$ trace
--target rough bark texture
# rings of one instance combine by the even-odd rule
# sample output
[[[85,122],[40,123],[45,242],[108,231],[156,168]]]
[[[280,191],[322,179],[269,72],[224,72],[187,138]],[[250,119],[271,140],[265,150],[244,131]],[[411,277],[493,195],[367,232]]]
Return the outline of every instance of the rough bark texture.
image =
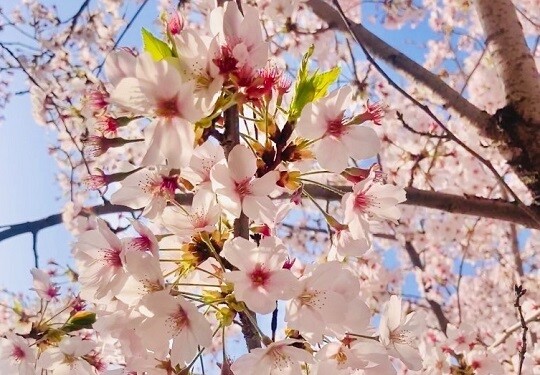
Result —
[[[528,186],[536,202],[540,200],[540,76],[530,51],[526,43],[521,25],[518,19],[514,4],[509,0],[476,0],[475,5],[487,39],[487,43],[505,89],[507,105],[496,113],[494,117],[497,126],[503,133],[507,142],[519,151],[508,162],[518,174],[523,182]]]
[[[487,39],[487,43],[494,60],[499,75],[503,82],[508,103],[512,106],[525,122],[540,124],[540,79],[535,62],[525,40],[520,22],[519,22],[515,8],[511,0],[476,0],[475,5]]]
[[[351,30],[362,45],[375,56],[381,59],[394,68],[410,77],[416,82],[428,88],[444,102],[444,106],[454,111],[476,128],[479,133],[492,141],[492,147],[496,147],[517,175],[530,191],[537,205],[540,201],[540,125],[538,121],[526,121],[518,108],[526,107],[531,109],[523,110],[523,115],[540,111],[538,93],[534,94],[534,87],[538,86],[538,74],[532,60],[527,63],[527,72],[525,76],[520,65],[526,60],[525,55],[530,55],[524,42],[524,37],[510,0],[477,0],[487,4],[506,2],[506,7],[510,6],[517,25],[508,30],[515,34],[513,38],[520,40],[522,53],[518,58],[499,49],[506,65],[515,65],[512,70],[507,69],[508,79],[537,81],[527,83],[527,90],[516,91],[511,100],[519,100],[519,106],[512,102],[491,115],[475,106],[448,85],[439,77],[430,72],[414,61],[376,36],[360,24],[349,21]],[[348,33],[348,28],[334,7],[323,0],[309,0],[305,3],[331,28]],[[488,35],[491,41],[497,39],[501,29]],[[492,25],[494,29],[504,25],[493,21]],[[486,17],[496,17],[491,12]],[[515,76],[510,77],[509,71]],[[528,99],[524,99],[525,94]]]

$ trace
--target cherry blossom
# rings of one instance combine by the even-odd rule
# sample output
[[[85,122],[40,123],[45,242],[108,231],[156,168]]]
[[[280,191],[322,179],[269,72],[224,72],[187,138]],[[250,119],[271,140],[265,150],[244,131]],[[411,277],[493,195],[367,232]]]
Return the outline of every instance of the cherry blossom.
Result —
[[[225,159],[223,148],[218,144],[209,140],[194,149],[189,166],[181,171],[181,176],[186,179],[192,184],[200,189],[211,190],[211,183],[210,174],[213,166]]]
[[[284,340],[272,343],[265,348],[254,349],[251,353],[245,355],[236,360],[231,367],[231,369],[235,375],[246,375],[255,373],[272,375],[282,373],[294,375],[298,375],[302,374],[301,367],[302,363],[313,363],[313,356],[305,350],[297,348],[291,345],[297,343],[299,340],[286,339]]]
[[[422,368],[421,358],[415,344],[418,333],[421,331],[423,323],[423,314],[419,312],[410,313],[405,316],[402,306],[402,300],[398,297],[392,296],[385,306],[381,318],[379,328],[380,340],[383,345],[389,350],[389,354],[402,360],[409,369],[417,371]]]
[[[227,2],[224,6],[215,8],[210,15],[209,24],[212,34],[218,36],[220,44],[218,51],[216,51],[213,61],[219,67],[220,73],[224,74],[243,69],[251,70],[264,67],[268,60],[268,44],[264,41],[257,9],[249,5],[244,5],[242,8],[243,15],[235,2]]]
[[[284,246],[276,238],[266,237],[260,241],[259,246],[242,238],[235,238],[225,244],[221,255],[240,270],[225,273],[225,279],[234,284],[235,297],[240,301],[244,301],[250,309],[261,314],[269,314],[275,309],[277,300],[286,300],[292,298],[297,291],[298,281],[290,271],[282,268],[287,258]]]
[[[167,207],[162,216],[163,225],[169,229],[173,233],[181,237],[190,237],[195,235],[200,232],[211,232],[219,220],[221,211],[220,206],[216,204],[214,195],[204,190],[202,190],[194,195],[191,208],[183,209],[176,207]]]
[[[486,51],[485,35],[496,38],[501,34],[483,32],[484,15],[470,10],[490,1],[466,2],[424,1],[420,7],[397,1],[374,4],[349,0],[226,2],[220,7],[213,1],[184,2],[173,12],[168,1],[159,1],[161,17],[143,32],[143,45],[117,49],[134,32],[140,9],[118,0],[81,1],[82,9],[69,19],[54,2],[27,1],[0,9],[1,29],[22,37],[0,42],[0,105],[28,91],[35,121],[53,136],[49,154],[58,163],[64,224],[78,239],[74,249],[76,266],[47,263],[47,271],[32,270],[34,294],[4,293],[0,296],[0,363],[10,372],[49,373],[171,374],[213,372],[244,374],[349,374],[442,373],[513,374],[537,374],[539,367],[538,328],[538,231],[520,226],[532,222],[526,214],[538,198],[528,163],[516,163],[515,149],[524,161],[531,151],[521,141],[520,125],[507,126],[506,109],[520,107],[504,79],[495,80],[502,52],[510,55],[509,65],[530,55],[534,65],[535,48],[514,54],[512,46]],[[407,55],[410,49],[399,45],[421,23],[418,47],[426,52],[408,60],[392,52],[377,35],[382,27],[401,29],[392,44]],[[532,0],[517,0],[510,6],[518,20],[518,38],[530,41],[538,36]],[[339,3],[353,30],[361,30],[362,44],[380,60],[391,81],[360,53],[358,44],[340,24]],[[522,209],[525,220],[504,222],[491,212],[475,217],[475,206],[491,204]],[[515,305],[520,305],[528,322],[526,353]],[[500,126],[496,136],[485,131],[495,113]],[[528,290],[519,303],[512,290],[514,283]],[[369,325],[380,320],[378,332]],[[396,68],[407,70],[398,79]],[[513,17],[509,11],[500,23]]]
[[[315,141],[314,148],[315,156],[321,167],[337,173],[342,171],[348,166],[348,158],[365,159],[376,155],[379,148],[379,139],[374,130],[365,126],[359,126],[352,123],[345,117],[345,110],[350,104],[353,89],[347,86],[334,91],[326,97],[314,103],[309,103],[304,109],[298,121],[296,130],[300,136]],[[328,150],[335,151],[329,154]]]
[[[66,337],[59,343],[57,347],[50,348],[43,352],[40,356],[37,363],[38,368],[49,370],[54,370],[54,374],[69,374],[94,375],[95,373],[91,365],[84,359],[80,357],[88,354],[96,345],[96,343],[88,340],[84,340],[79,337]]]
[[[354,239],[360,239],[365,238],[366,228],[367,221],[372,219],[397,221],[401,215],[397,204],[406,201],[405,190],[394,185],[375,182],[373,176],[358,183],[353,186],[353,192],[345,194],[342,199],[342,205],[344,208],[345,220]]]
[[[211,173],[212,188],[217,195],[219,204],[223,207],[223,209],[235,217],[239,217],[242,212],[246,214],[249,218],[266,222],[270,222],[275,207],[268,196],[276,187],[277,173],[270,172],[259,178],[254,177],[258,166],[255,155],[247,147],[240,145],[236,145],[230,153],[226,164],[224,163],[218,163],[212,168]]]
[[[162,353],[164,348],[167,348],[168,338],[173,340],[171,351],[171,361],[174,365],[178,364],[183,365],[190,362],[195,356],[199,347],[205,347],[211,345],[212,332],[209,323],[193,304],[185,300],[181,297],[172,297],[167,290],[148,295],[141,303],[153,314],[142,323],[140,330],[140,334],[145,338],[145,345],[157,351],[157,353]]]
[[[194,146],[194,134],[191,123],[199,119],[202,113],[190,93],[193,91],[193,84],[189,82],[183,82],[181,76],[172,63],[166,60],[154,61],[150,55],[144,54],[136,58],[135,77],[127,77],[122,79],[111,94],[111,102],[135,114],[155,115],[154,128],[143,164],[148,165],[158,164],[165,159],[170,167],[181,167],[187,165]],[[168,85],[160,85],[160,82],[168,82]]]
[[[115,234],[111,231],[106,222],[101,219],[97,219],[97,229],[88,231],[81,235],[76,246],[77,250],[75,256],[81,271],[80,280],[82,284],[87,286],[87,292],[97,300],[118,292],[125,282],[127,277],[123,266],[124,248],[121,242]]]
[[[22,375],[31,375],[35,374],[36,348],[30,346],[30,343],[18,335],[8,332],[6,334],[6,338],[0,338],[0,365],[3,370],[12,373],[16,373]]]
[[[59,295],[59,291],[60,287],[56,286],[50,279],[50,277],[45,271],[38,269],[32,269],[31,271],[33,278],[34,289],[39,296],[46,301],[50,301]]]
[[[168,168],[158,167],[156,168],[152,167],[143,169],[134,173],[123,180],[121,189],[114,193],[111,198],[111,202],[127,206],[133,208],[144,208],[143,215],[153,218],[162,213],[168,202],[174,198],[175,191],[178,187],[177,176],[170,176]]]

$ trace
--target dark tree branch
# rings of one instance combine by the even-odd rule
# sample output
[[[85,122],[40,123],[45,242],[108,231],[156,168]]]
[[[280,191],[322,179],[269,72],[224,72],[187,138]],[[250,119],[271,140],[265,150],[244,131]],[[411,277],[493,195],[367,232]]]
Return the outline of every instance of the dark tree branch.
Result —
[[[498,199],[492,199],[468,195],[463,196],[441,192],[423,190],[412,187],[405,188],[407,195],[407,200],[403,204],[440,210],[451,213],[468,215],[494,219],[516,223],[532,229],[540,229],[540,225],[528,215],[515,203]],[[316,198],[323,199],[332,199],[337,200],[342,198],[338,195],[320,187],[312,185],[306,188],[310,194]],[[333,188],[346,192],[350,191],[350,187],[342,186],[336,186]],[[540,213],[540,209],[536,207],[527,207],[538,215]]]
[[[447,327],[449,322],[445,315],[441,305],[437,302],[427,297],[425,298],[434,314],[443,333],[446,334]],[[425,267],[422,262],[418,253],[414,247],[411,242],[407,241],[405,244],[405,249],[414,267],[415,267],[422,271],[425,271]]]
[[[522,285],[515,285],[515,294],[516,296],[514,306],[517,310],[522,330],[522,343],[521,348],[519,352],[519,366],[517,374],[520,375],[522,374],[524,360],[527,349],[527,338],[528,326],[523,314],[522,307],[520,301],[521,297],[525,295],[526,291]]]
[[[461,116],[467,119],[480,130],[484,132],[489,128],[491,120],[489,114],[476,107],[447,84],[436,75],[423,67],[401,52],[394,48],[372,33],[360,24],[349,22],[353,31],[361,43],[372,53],[396,69],[406,74],[411,77],[416,81],[432,90],[435,94],[445,101],[449,107],[455,111]],[[345,32],[349,31],[346,22],[344,22],[339,13],[334,7],[322,0],[308,0],[306,3],[321,20],[325,21],[330,27]]]
[[[514,203],[502,200],[491,199],[474,196],[462,196],[440,192],[422,190],[411,187],[405,189],[407,193],[407,200],[403,204],[440,210],[450,213],[468,215],[505,221],[518,224],[534,229],[540,229],[539,225],[527,215]],[[0,226],[0,241],[22,234],[40,230],[62,223],[62,214],[58,213],[38,220],[9,225]],[[88,208],[84,210],[87,214],[92,213],[98,216],[107,214],[123,212],[130,212],[135,211],[128,207],[118,205],[106,204]],[[318,199],[341,200],[339,195],[315,185],[305,186],[309,194]],[[193,196],[189,194],[179,194],[175,197],[179,203],[189,205]],[[349,186],[334,186],[335,189],[345,192],[352,191]],[[539,213],[539,209],[530,207]]]
[[[526,122],[512,104],[498,110],[493,116],[475,106],[440,78],[379,38],[361,25],[343,17],[337,9],[323,0],[308,0],[306,3],[320,19],[328,24],[329,28],[351,33],[361,46],[365,48],[366,52],[378,57],[398,71],[405,73],[408,77],[430,89],[436,95],[443,100],[445,107],[451,109],[467,120],[478,130],[479,134],[493,141],[492,145],[498,150],[521,180],[529,189],[537,204],[540,205],[540,131],[537,124]],[[482,158],[476,153],[475,157],[485,165],[496,175],[496,171],[488,160]],[[458,139],[449,134],[451,138],[472,154],[473,150]],[[422,104],[418,103],[419,108],[425,111],[426,107]],[[499,178],[499,182],[505,186],[505,181]],[[537,77],[537,75],[526,75],[532,77]],[[493,3],[487,0],[483,3]]]

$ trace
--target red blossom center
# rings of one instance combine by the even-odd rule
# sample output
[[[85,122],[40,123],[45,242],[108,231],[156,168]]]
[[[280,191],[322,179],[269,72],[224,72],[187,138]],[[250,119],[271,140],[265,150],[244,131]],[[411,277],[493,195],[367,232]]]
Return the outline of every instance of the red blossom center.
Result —
[[[106,263],[110,266],[114,268],[122,268],[123,265],[120,256],[120,251],[115,249],[109,249],[105,251],[103,258]]]
[[[242,198],[246,196],[251,194],[250,185],[250,183],[251,179],[246,179],[244,180],[239,182],[235,182],[235,189],[238,195]]]
[[[26,353],[25,352],[20,346],[14,345],[12,350],[11,355],[16,361],[20,361],[22,360],[26,357]]]
[[[258,287],[259,286],[263,286],[267,283],[269,279],[271,274],[269,270],[265,268],[263,264],[257,264],[254,269],[249,275],[253,285]]]
[[[327,126],[326,134],[325,135],[334,137],[339,138],[345,133],[346,129],[346,127],[343,122],[343,117],[328,121]]]
[[[176,117],[180,115],[180,110],[179,110],[176,97],[172,97],[174,98],[165,99],[161,99],[157,104],[156,114],[161,117]]]
[[[229,45],[224,45],[220,47],[220,50],[216,57],[212,60],[219,69],[220,74],[229,74],[237,69],[238,60],[233,56],[232,49]]]
[[[180,306],[178,306],[177,310],[170,315],[169,320],[177,331],[180,331],[189,326],[189,321],[188,316],[184,309]]]
[[[145,251],[151,248],[151,240],[146,236],[139,236],[141,237],[134,238],[131,240],[131,244],[134,250],[141,251]]]
[[[154,195],[161,196],[167,199],[172,200],[174,197],[174,193],[178,185],[176,177],[169,177],[163,176],[161,182],[154,185],[152,190]]]
[[[46,293],[50,298],[54,298],[58,296],[60,294],[58,293],[60,288],[52,285],[50,285],[47,290]]]
[[[101,131],[103,134],[116,135],[119,126],[118,122],[115,118],[109,117],[104,117],[98,121],[96,125],[99,131]]]
[[[360,193],[355,197],[354,204],[354,208],[360,211],[365,212],[370,205],[370,200],[368,196],[364,193]]]

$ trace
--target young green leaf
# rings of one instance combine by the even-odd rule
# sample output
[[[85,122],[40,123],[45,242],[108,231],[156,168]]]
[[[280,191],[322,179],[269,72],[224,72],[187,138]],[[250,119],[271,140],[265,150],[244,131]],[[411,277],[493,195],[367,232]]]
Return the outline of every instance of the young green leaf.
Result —
[[[155,37],[154,35],[144,28],[142,30],[142,35],[144,50],[150,54],[155,61],[159,61],[165,58],[172,56],[172,52],[169,46],[163,41]]]

